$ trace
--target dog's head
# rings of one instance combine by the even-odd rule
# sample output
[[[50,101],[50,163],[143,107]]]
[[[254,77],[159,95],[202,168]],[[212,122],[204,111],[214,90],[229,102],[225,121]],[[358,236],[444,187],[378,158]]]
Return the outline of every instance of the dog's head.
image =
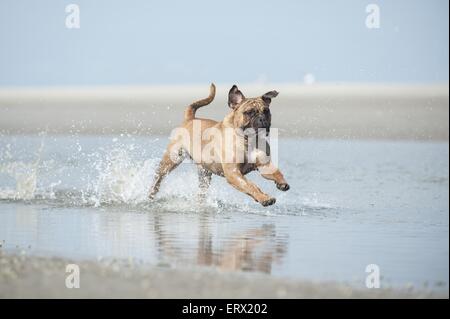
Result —
[[[232,109],[234,114],[233,119],[233,124],[234,128],[239,128],[245,131],[247,128],[252,128],[256,131],[261,128],[270,129],[271,123],[271,118],[270,107],[271,99],[278,95],[278,91],[270,91],[259,97],[253,98],[246,98],[236,85],[233,85],[229,92],[228,99],[228,106]]]

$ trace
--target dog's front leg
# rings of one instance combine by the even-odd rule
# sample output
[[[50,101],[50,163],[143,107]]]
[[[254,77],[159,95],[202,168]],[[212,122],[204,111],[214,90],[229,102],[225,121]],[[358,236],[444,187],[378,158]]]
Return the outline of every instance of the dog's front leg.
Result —
[[[267,206],[271,205],[275,203],[276,199],[264,193],[253,183],[245,178],[240,171],[237,165],[224,165],[224,174],[227,181],[231,185],[238,190],[252,197],[256,201],[263,205],[263,206]]]
[[[290,187],[280,170],[273,165],[274,164],[270,162],[267,164],[257,166],[258,170],[261,174],[261,176],[267,179],[275,182],[277,188],[283,191],[287,191]]]
[[[262,152],[258,152],[256,159],[256,166],[262,177],[275,182],[277,188],[283,191],[287,191],[290,187],[280,170],[273,164],[269,156]]]

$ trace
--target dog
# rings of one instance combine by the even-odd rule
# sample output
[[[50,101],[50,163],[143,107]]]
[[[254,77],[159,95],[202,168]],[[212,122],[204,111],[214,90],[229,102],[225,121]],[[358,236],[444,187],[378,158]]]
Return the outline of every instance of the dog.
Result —
[[[273,205],[277,199],[266,194],[244,176],[249,173],[256,170],[260,172],[263,177],[274,182],[279,190],[287,191],[290,187],[280,170],[273,164],[270,158],[270,149],[263,150],[259,147],[249,151],[249,136],[244,133],[250,129],[269,132],[271,123],[270,103],[278,95],[278,91],[271,91],[255,98],[246,98],[235,84],[229,91],[228,98],[229,114],[220,122],[209,119],[197,118],[195,113],[199,108],[209,104],[213,101],[216,91],[216,86],[212,83],[210,87],[210,93],[208,97],[195,102],[188,106],[185,111],[183,124],[178,128],[187,133],[184,139],[172,139],[165,152],[156,171],[153,184],[150,190],[149,198],[153,199],[159,190],[162,180],[186,158],[191,158],[198,168],[199,184],[201,193],[205,193],[209,186],[213,174],[224,177],[228,183],[238,190],[248,195],[263,206]],[[209,132],[218,133],[219,137],[228,136],[228,139],[217,141],[199,141],[198,135],[214,135]],[[213,159],[206,161],[202,155],[196,148],[201,149],[212,146],[215,150]],[[239,154],[244,154],[239,161]]]

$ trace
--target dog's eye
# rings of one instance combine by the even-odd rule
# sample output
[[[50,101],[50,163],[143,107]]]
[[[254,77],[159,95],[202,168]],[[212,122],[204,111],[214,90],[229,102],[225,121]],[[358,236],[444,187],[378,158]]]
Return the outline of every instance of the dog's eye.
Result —
[[[256,112],[252,109],[250,110],[248,110],[244,112],[245,115],[250,116],[254,115],[255,113]]]

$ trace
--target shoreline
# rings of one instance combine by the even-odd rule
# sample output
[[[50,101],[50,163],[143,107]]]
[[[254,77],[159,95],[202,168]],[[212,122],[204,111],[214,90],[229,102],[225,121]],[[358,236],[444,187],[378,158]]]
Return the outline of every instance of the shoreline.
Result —
[[[278,278],[259,273],[226,272],[213,269],[194,268],[178,269],[143,265],[134,263],[130,260],[126,261],[73,261],[68,259],[52,257],[39,257],[20,254],[6,254],[0,250],[0,298],[184,298],[196,299],[203,298],[229,298],[233,299],[244,298],[250,299],[269,298],[424,298],[448,298],[448,293],[408,288],[357,289],[345,284],[330,282],[316,282]],[[80,289],[68,289],[65,285],[67,264],[78,264],[80,271]]]

